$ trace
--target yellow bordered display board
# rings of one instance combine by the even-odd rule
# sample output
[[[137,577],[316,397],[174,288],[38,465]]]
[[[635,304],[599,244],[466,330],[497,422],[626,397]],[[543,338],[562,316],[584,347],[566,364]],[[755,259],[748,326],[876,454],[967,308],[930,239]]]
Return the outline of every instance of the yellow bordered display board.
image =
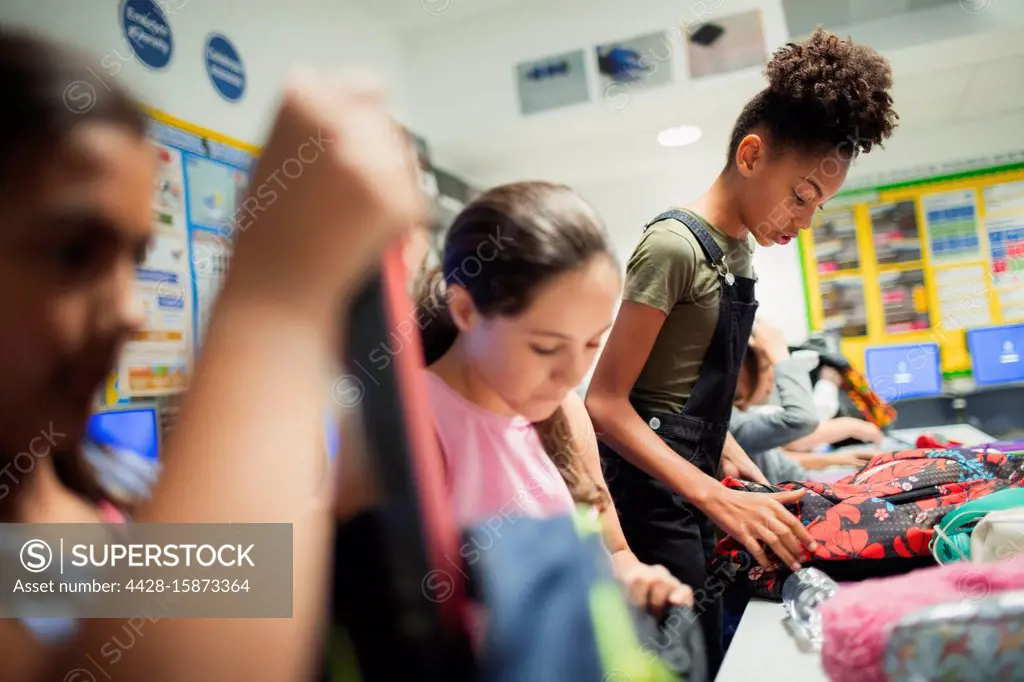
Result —
[[[186,388],[206,321],[223,279],[230,256],[230,235],[242,197],[247,189],[250,169],[260,149],[153,109],[143,107],[149,118],[148,136],[157,148],[159,162],[153,197],[154,238],[144,263],[138,269],[137,283],[145,311],[144,326],[128,341],[105,392],[105,404],[127,403],[133,399],[175,395]]]
[[[971,365],[963,336],[967,329],[1024,321],[1024,164],[841,194],[817,215],[813,229],[802,232],[799,241],[806,290],[809,322],[812,330],[831,330],[841,334],[843,352],[857,368],[864,370],[864,347],[883,344],[936,343],[940,346],[943,373],[956,374],[970,371]]]

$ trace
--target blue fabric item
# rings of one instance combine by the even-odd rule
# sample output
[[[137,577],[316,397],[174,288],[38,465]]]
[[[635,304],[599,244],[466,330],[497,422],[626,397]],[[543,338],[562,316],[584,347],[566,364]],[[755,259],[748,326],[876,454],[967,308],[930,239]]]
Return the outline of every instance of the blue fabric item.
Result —
[[[491,682],[535,682],[565,680],[601,682],[605,675],[600,661],[591,614],[591,586],[600,581],[615,581],[611,569],[604,557],[600,536],[580,538],[572,518],[565,516],[546,519],[515,519],[496,530],[492,524],[473,528],[466,533],[466,547],[476,548],[463,553],[480,599],[487,607],[487,630],[481,660],[481,679]]]
[[[78,630],[78,620],[71,618],[23,618],[19,620],[38,641],[46,645],[54,645],[64,643],[74,636]]]
[[[943,682],[948,679],[966,682],[997,680],[1015,681],[1024,679],[1024,598],[1024,591],[1007,591],[979,600],[938,605],[912,613],[895,625],[885,652],[885,670],[888,680],[895,682]]]

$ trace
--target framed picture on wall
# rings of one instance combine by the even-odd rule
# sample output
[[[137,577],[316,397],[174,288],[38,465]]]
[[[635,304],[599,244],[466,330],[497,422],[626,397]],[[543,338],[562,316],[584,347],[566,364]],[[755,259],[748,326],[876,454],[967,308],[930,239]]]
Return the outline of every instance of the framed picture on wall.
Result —
[[[863,280],[858,274],[823,281],[820,285],[822,304],[823,327],[825,331],[833,332],[845,338],[866,336],[868,332]]]
[[[921,260],[921,242],[915,202],[911,199],[899,202],[872,207],[870,211],[874,248],[877,263],[881,265],[888,264],[917,262]]]
[[[814,227],[814,252],[818,273],[825,274],[859,269],[860,263],[859,251],[853,208],[820,213]]]
[[[930,319],[928,307],[928,300],[923,269],[910,269],[910,270],[880,273],[879,284],[881,289],[885,330],[886,334],[893,334],[930,329]]]

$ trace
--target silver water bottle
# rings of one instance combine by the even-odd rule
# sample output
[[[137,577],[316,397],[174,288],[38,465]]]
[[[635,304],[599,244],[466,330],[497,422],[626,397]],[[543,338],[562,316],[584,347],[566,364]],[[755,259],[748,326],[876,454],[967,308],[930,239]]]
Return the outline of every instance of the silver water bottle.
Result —
[[[783,584],[782,593],[783,604],[793,624],[816,650],[820,650],[822,641],[822,628],[819,608],[821,604],[831,598],[838,590],[838,584],[820,570],[812,567],[806,567],[790,575]]]

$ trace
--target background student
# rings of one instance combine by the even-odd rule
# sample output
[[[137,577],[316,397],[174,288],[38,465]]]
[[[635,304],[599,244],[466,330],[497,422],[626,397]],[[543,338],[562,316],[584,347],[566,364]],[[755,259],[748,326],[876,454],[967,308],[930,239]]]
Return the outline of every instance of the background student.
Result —
[[[322,136],[333,144],[238,236],[233,264],[174,433],[166,443],[163,473],[150,499],[139,506],[135,519],[142,522],[275,522],[293,525],[293,617],[289,619],[165,619],[150,622],[116,666],[118,681],[308,680],[320,669],[332,508],[330,474],[325,465],[322,412],[325,379],[339,354],[349,304],[384,248],[426,216],[411,158],[374,82],[361,77],[334,79],[298,75],[288,83],[276,123],[253,179],[254,192],[312,137]],[[156,175],[154,150],[145,137],[142,117],[129,98],[112,87],[97,90],[94,106],[84,113],[69,112],[62,99],[68,85],[91,79],[87,59],[29,36],[0,30],[0,80],[5,86],[5,104],[0,109],[0,354],[0,466],[10,465],[40,433],[62,435],[0,499],[0,519],[6,522],[100,522],[104,497],[79,452],[95,391],[103,384],[126,336],[136,323],[134,277],[152,232],[151,197]],[[80,620],[74,639],[38,654],[47,633],[12,620],[0,623],[3,678],[23,682],[85,678],[101,648],[126,632],[124,619]]]
[[[813,546],[810,536],[784,505],[798,500],[801,494],[763,495],[727,489],[716,481],[720,472],[764,482],[764,478],[727,432],[737,379],[755,315],[753,241],[763,246],[786,245],[811,224],[812,214],[839,191],[854,156],[871,150],[891,134],[897,117],[892,107],[890,64],[875,51],[819,29],[807,40],[778,49],[766,69],[769,84],[745,106],[734,127],[724,168],[710,189],[684,209],[664,213],[648,224],[627,266],[623,303],[588,390],[587,405],[603,444],[609,484],[627,540],[641,561],[664,564],[682,581],[694,587],[714,674],[721,660],[721,603],[705,571],[705,557],[713,550],[717,527],[737,539],[764,565],[769,550],[794,568]]]
[[[599,215],[569,187],[541,182],[526,182],[495,187],[479,196],[457,216],[446,237],[441,266],[426,283],[419,304],[432,320],[423,329],[430,412],[446,464],[451,507],[460,528],[484,523],[512,507],[527,515],[539,517],[573,513],[576,504],[588,506],[599,516],[615,571],[636,603],[656,613],[688,601],[692,592],[662,566],[642,564],[629,549],[603,479],[595,435],[583,402],[574,390],[592,364],[598,348],[612,321],[622,281]],[[489,258],[477,274],[463,272],[463,264],[486,253]]]

